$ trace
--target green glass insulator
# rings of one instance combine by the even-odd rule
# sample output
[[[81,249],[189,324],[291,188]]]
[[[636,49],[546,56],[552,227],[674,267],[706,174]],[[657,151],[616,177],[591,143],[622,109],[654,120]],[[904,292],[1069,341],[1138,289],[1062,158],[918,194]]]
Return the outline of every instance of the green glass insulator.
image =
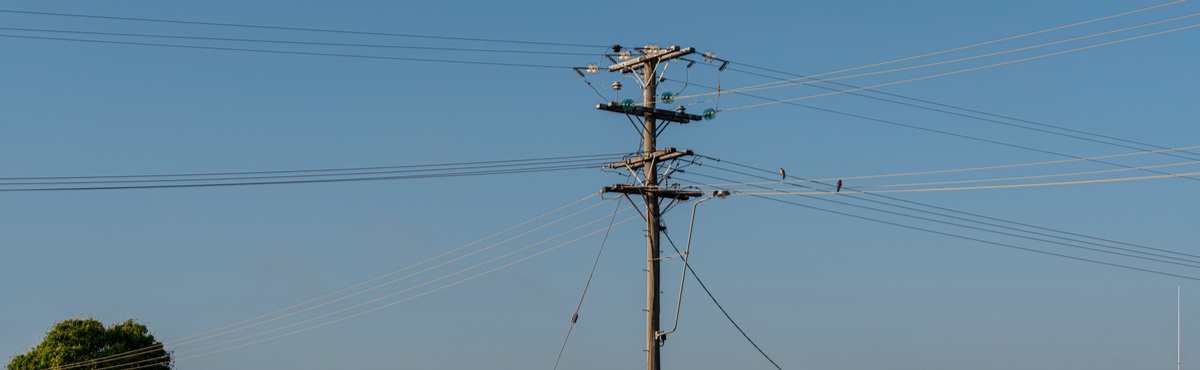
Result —
[[[636,102],[632,99],[626,99],[621,102],[621,106],[622,110],[626,112],[630,112],[634,109],[635,103]]]

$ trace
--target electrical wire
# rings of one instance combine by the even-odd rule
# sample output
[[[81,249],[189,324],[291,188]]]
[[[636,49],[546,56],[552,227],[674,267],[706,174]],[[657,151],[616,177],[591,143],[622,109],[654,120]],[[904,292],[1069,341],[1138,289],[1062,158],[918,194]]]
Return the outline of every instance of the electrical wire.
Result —
[[[251,335],[211,345],[173,354],[178,355],[193,354],[189,356],[179,358],[175,361],[180,361],[207,356],[282,338],[326,326],[360,316],[415,299],[465,282],[497,271],[574,243],[596,234],[606,229],[596,230],[573,239],[473,276],[408,297],[335,319],[255,341],[195,354],[191,353],[200,352],[222,346],[231,344],[314,321],[380,301],[463,273],[500,260],[579,230],[602,220],[606,216],[548,238],[486,261],[413,287],[323,315]],[[132,369],[154,366],[155,364],[145,365],[134,367],[127,367],[142,362],[154,361],[154,358],[142,361],[93,370],[102,370],[119,368]],[[619,225],[636,218],[632,217],[614,224]]]
[[[168,354],[135,361],[123,364],[112,365],[103,367],[92,367],[87,370],[107,370],[120,369],[125,370],[134,369],[138,369],[161,366],[170,365],[174,356],[169,353]],[[149,362],[149,364],[144,364],[136,367],[135,365]],[[56,367],[48,369],[57,369]]]
[[[489,264],[532,248],[594,224],[603,220],[606,216],[591,221],[543,240],[501,255],[477,264],[426,282],[350,306],[321,315],[278,327],[218,343],[180,352],[180,355],[198,352],[242,341],[291,328],[359,308],[412,291],[437,282]],[[356,314],[329,322],[338,322],[351,317],[356,317]],[[322,324],[308,329],[292,332],[296,333],[326,325]],[[605,229],[601,229],[584,236],[589,236]],[[379,307],[387,307],[387,304]],[[372,312],[373,309],[364,312]]]
[[[1195,268],[1200,268],[1200,261],[1193,261],[1175,257],[1161,255],[1149,252],[1138,251],[1120,247],[1101,245],[1101,247],[1119,250],[1113,251],[1064,242],[1050,240],[1018,234],[962,224],[872,207],[853,204],[824,198],[801,195],[809,198],[846,206],[936,223],[1007,236],[1020,238],[1074,248],[1143,260]],[[857,198],[860,200],[896,208],[958,220],[1035,235],[1044,236],[1075,242],[1079,241],[1061,237],[980,221],[890,203],[868,199]],[[738,171],[709,166],[721,170],[740,174],[749,175]],[[716,178],[710,175],[692,173],[698,176]],[[775,190],[767,187],[756,186],[766,190]],[[1152,256],[1148,257],[1128,253],[1134,253]],[[760,194],[746,194],[750,195],[761,196]],[[1160,258],[1170,259],[1175,261],[1164,260]]]
[[[998,242],[915,226],[839,211],[827,209],[760,195],[750,195],[750,196],[823,212],[831,213],[853,218],[885,224],[912,230],[922,231],[954,238],[972,241],[1004,247],[1013,249],[1085,262],[1160,275],[1200,281],[1200,278],[1144,268],[1074,256],[1024,247],[1006,243]],[[717,177],[712,177],[724,181],[734,181]]]
[[[814,179],[814,181],[833,181],[841,179],[846,180],[867,179],[910,176],[951,173],[988,170],[1035,166],[1087,161],[1095,159],[1102,159],[1161,153],[1173,151],[1182,151],[1200,148],[1199,146],[1186,147],[1118,154],[1070,159],[1004,165],[988,166],[954,169],[900,173],[895,173],[874,175],[852,176],[843,177]]]
[[[1011,227],[930,211],[869,199],[857,198],[872,203],[958,220],[1014,231],[1103,247],[1125,252],[1135,253],[1187,262],[1186,266],[1200,268],[1200,261],[1169,256],[1119,247],[1106,245]],[[948,222],[873,208],[820,198],[811,198],[828,202],[913,218],[976,230],[1011,236],[1077,248],[1113,254],[1165,263],[1175,264],[1179,263],[1129,255],[1122,253],[1103,250],[1097,250],[1093,248],[1030,237]],[[709,165],[712,167],[723,171],[765,179],[766,177],[752,175],[742,172]],[[916,202],[904,202],[931,208],[940,208]],[[793,183],[787,184],[803,188],[813,188]],[[1163,251],[1155,248],[1145,248],[1147,249]],[[1172,253],[1182,255],[1182,253],[1166,251]],[[963,212],[952,211],[956,213],[967,214]],[[759,186],[755,186],[764,189],[770,188]],[[870,195],[880,196],[868,193],[862,193]],[[784,190],[775,190],[780,193]],[[896,199],[889,197],[885,199]],[[981,218],[987,217],[975,216]]]
[[[232,172],[204,172],[157,174],[108,175],[74,176],[15,177],[0,177],[0,181],[35,180],[58,180],[138,178],[191,177],[241,175],[253,175],[274,174],[360,171],[394,169],[405,169],[439,167],[454,167],[529,162],[538,162],[555,161],[571,159],[600,158],[604,159],[626,155],[630,155],[632,153],[605,153],[599,154],[545,157],[463,162],[448,162],[427,164],[354,167],[313,169],[252,171]]]
[[[857,86],[817,78],[739,62],[738,64],[757,69],[785,75],[824,82],[850,89],[862,89],[868,92],[872,93],[965,112],[970,114],[956,112],[869,95],[852,92],[846,93],[851,95],[921,109],[967,118],[1040,132],[1079,139],[1104,144],[1139,150],[1144,150],[1148,147],[1158,149],[1170,149],[1168,147],[1081,130],[1008,116],[991,113],[904,95],[877,90],[867,89]],[[981,116],[987,116],[1057,130],[1107,139],[1111,142],[1030,127]],[[1184,151],[1179,152],[1188,156],[1169,153],[1163,155],[1179,158],[1190,159],[1200,159],[1200,154]],[[780,78],[730,67],[729,70],[757,76],[775,79]],[[808,85],[830,91],[841,91],[833,88],[817,85]],[[1135,146],[1117,144],[1111,141],[1117,141],[1137,145]]]
[[[607,227],[596,230],[576,238],[492,269],[480,273],[422,293],[347,316],[323,323],[251,342],[245,343],[235,346],[179,358],[180,361],[207,356],[236,349],[242,348],[319,328],[370,313],[421,297],[489,274],[571,244],[604,231]],[[634,216],[617,222],[614,226],[623,224],[634,219]]]
[[[181,346],[243,330],[298,313],[303,312],[373,290],[396,282],[410,276],[388,282],[335,300],[294,312],[290,314],[251,325],[246,324],[277,315],[329,298],[434,261],[514,230],[564,210],[592,198],[599,196],[599,192],[582,198],[483,238],[422,261],[377,277],[304,302],[238,322],[163,343],[164,345]],[[136,356],[153,349],[146,348],[68,365],[58,366],[54,369],[66,370],[86,366],[100,362],[104,362]],[[483,248],[485,250],[511,241],[549,226],[577,216],[582,213],[608,202],[604,201],[568,215],[563,216],[516,236]],[[240,326],[240,328],[225,331],[217,334],[213,333]],[[476,255],[481,250],[470,253]],[[444,263],[434,267],[444,266]]]
[[[1087,180],[1031,183],[953,187],[941,187],[910,189],[884,190],[859,190],[847,192],[843,190],[842,194],[868,194],[891,193],[907,193],[953,191],[1005,189],[1073,185],[1119,182],[1149,180],[1193,176],[1200,175],[1200,171],[1176,174],[1133,177],[1110,178]],[[776,192],[772,191],[773,194],[784,195],[834,195],[826,191],[819,191]],[[741,192],[745,194],[763,194],[760,192]]]
[[[869,92],[968,112],[973,114],[967,114],[910,103],[854,92],[846,93],[851,95],[921,109],[997,124],[1039,132],[1124,148],[1146,151],[1146,147],[1161,149],[1172,149],[1167,147],[1090,132],[994,114],[906,96],[877,90],[863,89]],[[1035,128],[1027,126],[979,116],[984,115],[1070,132],[1102,138],[1107,140],[1100,140],[1082,136]],[[1155,153],[1167,156],[1191,160],[1200,159],[1200,155],[1186,150],[1168,150]],[[755,68],[782,74],[807,78],[812,77],[761,67],[740,63],[748,67]],[[780,79],[776,77],[730,67],[729,70],[767,78]],[[815,79],[820,81],[852,89],[860,89],[861,87],[831,81]],[[833,88],[817,85],[808,85],[830,91],[842,91]],[[1136,146],[1116,143],[1112,141],[1135,144]]]
[[[250,346],[311,330],[346,320],[412,300],[481,277],[563,247],[574,243],[585,238],[596,234],[607,229],[607,228],[597,230],[574,239],[506,264],[428,291],[406,298],[345,317],[313,326],[239,345],[180,358],[179,361],[208,356],[219,353]],[[616,223],[612,226],[621,225],[636,218],[631,217]],[[154,364],[124,369],[130,370],[148,367]],[[99,370],[109,370],[107,369],[95,369]]]
[[[872,76],[925,68],[968,61],[1018,52],[1046,47],[1118,33],[1124,32],[1200,16],[1200,12],[1187,15],[1118,29],[1029,46],[1022,47],[948,60],[891,69],[825,78],[817,78],[817,76],[809,76],[786,79],[759,84],[724,90],[723,92],[748,91],[755,91],[788,87],[801,86],[861,77]],[[718,93],[714,92],[675,97],[678,99],[688,99],[713,95]]]
[[[1014,164],[985,166],[951,169],[870,175],[817,178],[808,180],[796,180],[804,182],[825,182],[843,180],[873,179],[895,177],[905,177],[927,175],[1006,169],[1059,164],[1086,161],[1094,159],[1103,159],[1162,153],[1170,151],[1180,151],[1200,148],[1200,146],[1190,146],[1192,147],[1171,148],[1167,149],[1116,154],[1050,161],[1031,162]],[[1135,170],[1131,169],[1120,169],[1063,174],[1045,175],[1045,177],[1074,175],[1081,174],[1116,172]],[[753,182],[750,184],[771,184],[780,182],[773,180],[761,182]],[[856,188],[867,188],[883,186],[897,186],[895,185],[885,185],[861,186]],[[1191,164],[1195,161],[1187,162],[1159,166],[1167,166]],[[711,186],[726,186],[738,184],[707,184]],[[983,180],[964,180],[968,181],[985,181]],[[1005,180],[1003,179],[991,179],[995,180]],[[783,181],[788,182],[793,180]]]
[[[617,206],[614,211],[608,227],[603,238],[592,267],[590,271],[578,304],[571,317],[571,321],[559,352],[553,369],[556,370],[559,365],[567,343],[569,339],[574,326],[577,321],[579,313],[591,283],[599,261],[602,254],[605,248],[607,240],[612,228],[614,222],[620,208],[621,202],[616,202]]]
[[[292,175],[234,176],[236,177],[197,177],[181,179],[161,179],[107,180],[78,181],[0,182],[0,186],[58,185],[76,185],[85,184],[89,185],[110,184],[149,183],[200,181],[226,181],[235,180],[240,181],[251,180],[297,178],[316,178],[373,175],[407,173],[436,173],[450,171],[479,170],[488,169],[522,169],[532,165],[545,166],[546,168],[577,165],[598,166],[608,163],[613,157],[600,161],[593,159],[582,159],[564,160],[530,163],[481,165],[438,168],[428,168],[361,172],[355,171],[349,172],[314,174]]]
[[[956,63],[1007,54],[1040,48],[1123,32],[1200,16],[1200,12],[1188,15],[1107,31],[1045,43],[995,52],[948,60],[892,69],[826,78],[815,79],[811,78],[803,78],[787,79],[761,84],[725,90],[726,91],[754,91],[796,86],[801,86],[818,83],[885,74],[932,67],[936,66]]]
[[[71,30],[7,27],[0,27],[0,30],[65,34],[100,36],[115,36],[205,41],[242,42],[293,45],[353,47],[390,49],[465,52],[518,54],[545,55],[584,56],[594,56],[596,53],[527,50],[465,48],[417,46],[409,45],[379,44],[349,43],[304,41],[261,39],[195,36],[154,34]]]
[[[429,174],[365,177],[329,179],[295,180],[244,182],[209,183],[174,184],[162,185],[94,186],[22,188],[12,188],[0,189],[0,192],[73,191],[152,189],[215,187],[269,185],[329,183],[393,180],[404,180],[472,176],[550,172],[596,168],[595,164],[588,164],[584,165],[565,165],[534,167],[517,169],[453,172]]]
[[[101,357],[79,362],[69,364],[65,364],[48,368],[38,369],[36,370],[65,370],[96,365],[97,366],[104,363],[126,358],[133,357],[151,352],[154,352],[165,349],[163,343],[159,343],[150,346]],[[160,356],[144,360],[137,362],[152,361],[159,360],[166,356]],[[121,364],[120,366],[125,366],[129,364]]]
[[[1186,19],[1200,16],[1200,12],[1187,15],[1114,30],[1096,33],[1083,36],[1018,48],[943,61],[923,64],[919,65],[892,69],[882,71],[868,72],[822,79],[825,81],[829,81],[862,77],[878,75],[906,71],[962,62],[1007,54],[1051,46],[1107,35],[1129,31],[1152,26]]]
[[[1181,4],[1187,0],[1178,0],[1157,5],[1089,20],[1018,35],[998,39],[929,53],[872,64],[828,72],[822,73],[814,76],[823,76],[836,74],[891,64],[933,56],[1003,42],[1074,27],[1125,16],[1173,5]]]
[[[774,360],[770,358],[760,346],[750,338],[748,334],[735,321],[724,307],[719,303],[715,297],[694,271],[690,264],[685,264],[685,267],[688,271],[710,298],[712,301],[727,319],[752,346],[768,361],[779,370],[783,370]],[[681,253],[667,232],[663,230],[664,235],[673,249],[678,253]]]
[[[557,46],[584,47],[594,48],[599,47],[608,47],[608,45],[591,45],[587,44],[518,40],[505,39],[464,37],[418,34],[363,31],[280,26],[197,21],[147,18],[112,16],[85,14],[59,13],[15,10],[9,9],[0,9],[0,13],[46,16],[83,18],[164,23],[245,28],[327,33],[418,38],[446,40],[506,43]]]
[[[288,307],[224,326],[167,342],[166,344],[177,345],[186,344],[188,340],[252,322],[265,318],[273,316],[329,298],[417,267],[442,258],[488,240],[492,239],[521,227],[559,212],[592,198],[598,197],[600,193],[594,193],[535,217],[517,224],[488,236],[408,266],[339,290]],[[535,231],[578,215],[579,211],[552,221],[531,231]],[[584,209],[590,211],[595,206]],[[528,235],[529,231],[518,236]],[[511,241],[511,238],[503,242]]]
[[[1112,41],[1040,55],[958,70],[902,80],[856,88],[787,99],[776,99],[776,101],[748,105],[722,109],[721,111],[730,111],[739,110],[810,99],[834,95],[907,83],[948,76],[974,71],[992,68],[1030,61],[1112,45],[1191,29],[1200,27],[1199,23],[1158,32]]]
[[[422,274],[508,243],[519,238],[579,215],[610,201],[606,200],[528,231],[496,243],[413,273],[377,285],[363,290],[312,306],[267,320],[214,334],[184,342],[174,343],[175,346],[181,346],[221,336],[248,329],[306,312],[351,298]]]
[[[574,70],[579,74],[584,83],[600,97],[600,102],[605,102],[608,100],[600,90],[595,87],[587,77],[585,74],[579,73],[578,69]]]
[[[174,360],[177,362],[211,355],[254,345],[304,332],[329,325],[373,312],[418,298],[474,279],[508,267],[573,243],[596,234],[606,229],[600,229],[571,240],[509,263],[455,282],[409,297],[367,310],[326,322],[256,341],[184,357]],[[92,370],[107,370],[118,369],[129,370],[160,365],[166,363],[162,358],[139,361],[132,363],[101,368]],[[143,362],[159,360],[159,362],[133,367],[125,367]],[[444,278],[461,273],[479,266],[479,265],[445,276]],[[211,348],[211,346],[180,353],[185,354]],[[229,344],[247,338],[245,337],[237,340],[221,343],[217,345]],[[615,224],[620,225],[635,218],[629,218]]]
[[[867,194],[875,197],[918,206],[945,211],[968,216],[1000,222],[1007,224],[1080,237],[1149,250],[1168,253],[1200,259],[1200,255],[1184,253],[1141,245],[1101,238],[1055,229],[1049,228],[992,217],[979,214],[955,210],[943,207],[883,195],[871,194]],[[720,162],[728,163],[732,165],[774,175],[773,171],[767,169],[759,168],[726,160],[716,160]],[[804,187],[796,184],[789,184],[793,186]],[[854,186],[846,188],[853,190]],[[1094,243],[1084,242],[1095,245]]]
[[[955,137],[998,145],[1067,158],[1078,159],[1123,168],[1135,168],[1131,166],[1116,163],[1072,155],[1053,151],[977,137],[968,135],[918,126],[885,119],[877,118],[809,105],[801,104],[790,101],[780,101],[781,103],[798,107],[880,123],[940,134]],[[737,91],[736,94],[769,101],[779,101],[779,100]],[[1141,171],[1162,175],[1172,175],[1172,174],[1150,169],[1142,169]],[[1178,178],[1200,181],[1198,177],[1182,176]],[[707,89],[711,87],[693,83],[693,84]]]
[[[1064,177],[1069,177],[1139,170],[1145,168],[1161,168],[1200,164],[1200,161],[1190,161],[1192,162],[1174,163],[1146,166],[1141,166],[1131,169],[1116,169],[1092,171],[1024,176],[978,179],[943,181],[922,182],[918,183],[882,184],[868,185],[859,185],[855,187],[859,193],[867,193],[882,192],[878,190],[863,190],[868,189],[940,185],[997,182]],[[749,184],[767,184],[805,182],[820,182],[832,180],[827,179],[823,180],[793,180],[752,182]],[[1110,178],[1117,181],[1128,181],[1150,179],[1150,177],[1128,177],[1124,178]],[[716,185],[740,185],[738,184],[709,184],[709,186]],[[834,178],[833,181],[840,180],[845,180],[845,178]],[[1068,184],[1066,183],[1047,183],[1051,184]],[[1155,178],[1166,178],[1165,177],[1153,177]]]
[[[1068,173],[1060,173],[1037,175],[995,178],[943,181],[938,181],[914,183],[887,184],[871,185],[860,185],[856,187],[859,189],[891,188],[900,187],[911,187],[937,185],[944,185],[993,182],[1004,182],[1022,180],[1042,179],[1064,177],[1072,177],[1130,171],[1136,169],[1110,169],[1106,170],[1089,171]],[[1191,162],[1173,163],[1136,167],[1137,169],[1146,168],[1161,168],[1183,166],[1200,164],[1200,161],[1189,161]]]
[[[571,69],[571,66],[481,61],[448,59],[403,57],[333,53],[276,50],[209,46],[188,45],[105,40],[35,36],[8,34],[0,34],[0,37],[22,39],[64,41],[91,43],[125,45],[149,46],[188,49],[247,52],[292,55],[330,57],[337,57],[367,59],[401,61],[441,63],[476,65],[554,69]]]
[[[1200,256],[1163,249],[1150,247],[1128,243],[1117,242],[1099,238],[1042,227],[966,212],[951,209],[872,193],[862,193],[870,196],[927,208],[934,209],[1017,226],[1013,227],[930,211],[896,204],[884,201],[860,198],[856,199],[906,210],[924,213],[947,218],[964,221],[987,226],[1090,245],[1105,248],[1186,262],[1192,264],[1200,264]],[[1023,238],[1077,248],[1092,250],[1094,249],[1077,245],[1072,245],[998,231],[984,229],[904,214],[820,198],[810,198],[828,202],[914,218],[939,223]],[[1060,234],[1076,236],[1160,252],[1189,257],[1192,258],[1182,258],[1120,247],[1028,230],[1024,228],[1029,228],[1047,231]],[[727,162],[731,164],[761,172],[770,173],[770,171],[732,162]],[[766,178],[732,170],[714,167],[723,171],[751,176],[762,179]],[[811,189],[813,188],[793,183],[786,183],[792,186]],[[763,186],[753,185],[761,189],[770,189]],[[1105,253],[1115,253],[1110,251],[1101,251]],[[849,196],[854,197],[847,193],[840,193]],[[771,189],[779,192],[784,190]],[[1132,256],[1136,258],[1143,258],[1139,256]],[[855,190],[853,187],[846,190]]]

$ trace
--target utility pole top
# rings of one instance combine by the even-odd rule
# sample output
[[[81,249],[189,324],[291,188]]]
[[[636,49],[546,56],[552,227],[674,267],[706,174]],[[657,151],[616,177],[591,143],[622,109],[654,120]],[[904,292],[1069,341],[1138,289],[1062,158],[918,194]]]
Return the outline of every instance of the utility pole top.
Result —
[[[612,72],[630,73],[642,68],[648,63],[656,63],[660,61],[678,58],[695,52],[695,48],[689,47],[681,50],[678,46],[673,46],[663,49],[646,50],[647,53],[636,58],[612,65],[607,67],[607,71]]]

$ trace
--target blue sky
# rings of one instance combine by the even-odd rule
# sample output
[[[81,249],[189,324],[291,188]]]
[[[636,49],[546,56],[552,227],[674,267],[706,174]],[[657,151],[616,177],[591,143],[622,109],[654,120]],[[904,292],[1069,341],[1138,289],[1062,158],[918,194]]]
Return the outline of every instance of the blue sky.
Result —
[[[0,178],[263,171],[411,165],[617,153],[633,151],[639,144],[625,117],[592,108],[614,94],[602,88],[600,97],[569,69],[510,67],[0,37]],[[450,251],[595,193],[603,186],[627,181],[621,174],[587,169],[487,176],[262,186],[90,191],[0,192],[0,350],[23,354],[58,320],[87,315],[109,322],[136,317],[164,341],[175,341],[319,297]],[[1167,367],[1174,361],[1175,287],[1183,286],[1183,363],[1193,362],[1196,280],[1113,267],[914,230],[743,195],[704,203],[697,216],[691,264],[729,313],[782,368],[846,369],[1059,368],[1117,369]],[[702,61],[668,66],[662,90],[688,95],[760,84],[786,77],[754,67],[812,75],[989,41],[1159,5],[1166,1],[656,2],[652,4],[541,2],[218,1],[3,2],[0,9],[341,30],[635,47],[651,43],[696,47],[732,62],[722,73]],[[233,334],[177,347],[180,369],[225,368],[471,368],[551,368],[615,204],[592,197],[549,219],[581,211],[580,215],[402,282]],[[1138,151],[842,94],[797,103],[1008,144],[1001,145],[781,104],[734,110],[763,100],[728,93],[687,109],[726,108],[713,120],[668,128],[658,143],[711,156],[675,179],[711,184],[765,180],[723,171],[741,163],[774,172],[780,166],[799,178],[828,179],[1039,162],[1107,155]],[[1051,57],[882,88],[889,93],[1170,148],[1197,146],[1199,30],[1192,29]],[[1197,255],[1196,180],[1169,178],[1070,185],[886,194],[900,199],[1160,249]],[[158,39],[0,30],[7,35],[580,67],[600,62],[605,48],[376,36],[0,13],[0,27],[314,42],[567,52],[587,55],[510,54]],[[614,227],[560,366],[576,370],[643,366],[644,244],[639,221]],[[680,328],[662,350],[668,368],[772,368],[724,318],[692,280],[684,291]],[[1033,250],[1193,277],[1193,269],[868,211],[819,199],[866,205],[867,195],[842,195],[774,199]],[[1198,13],[1200,6],[1187,2],[1086,25],[863,71],[912,66],[1064,40]],[[242,348],[210,352],[353,314],[355,309],[239,342],[218,344],[397,292],[372,304],[393,303],[594,231],[601,232],[494,273],[351,319]],[[838,81],[868,86],[1051,53],[1196,24],[1190,19],[979,60]],[[1120,169],[1091,160],[1052,165],[846,181],[847,187],[1035,176]],[[1153,176],[1143,170],[1072,177],[1052,177],[954,186],[1052,182]],[[1111,158],[1122,166],[1152,166],[1195,161],[1161,154]],[[678,244],[685,241],[690,204],[667,213],[667,229]],[[778,100],[826,92],[805,85],[752,92]],[[665,262],[665,301],[673,301],[680,267],[678,259]],[[497,256],[499,263],[398,293]],[[596,88],[606,87],[620,75],[588,75]],[[1155,169],[1169,173],[1196,172],[1194,163]],[[636,96],[636,81],[625,78],[621,98]],[[597,219],[564,239],[535,243]],[[799,189],[775,182],[771,189]]]

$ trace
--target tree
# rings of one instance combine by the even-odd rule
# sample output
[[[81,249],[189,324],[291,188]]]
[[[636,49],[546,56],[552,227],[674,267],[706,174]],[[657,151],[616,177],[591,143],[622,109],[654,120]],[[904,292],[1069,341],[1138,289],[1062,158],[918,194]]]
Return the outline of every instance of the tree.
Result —
[[[25,354],[13,356],[10,362],[7,366],[7,370],[37,370],[58,368],[83,370],[90,369],[97,369],[122,365],[119,369],[135,368],[154,370],[166,370],[171,368],[171,356],[148,330],[146,326],[138,323],[132,319],[106,327],[99,320],[88,319],[70,319],[57,323],[46,335],[44,340]]]

